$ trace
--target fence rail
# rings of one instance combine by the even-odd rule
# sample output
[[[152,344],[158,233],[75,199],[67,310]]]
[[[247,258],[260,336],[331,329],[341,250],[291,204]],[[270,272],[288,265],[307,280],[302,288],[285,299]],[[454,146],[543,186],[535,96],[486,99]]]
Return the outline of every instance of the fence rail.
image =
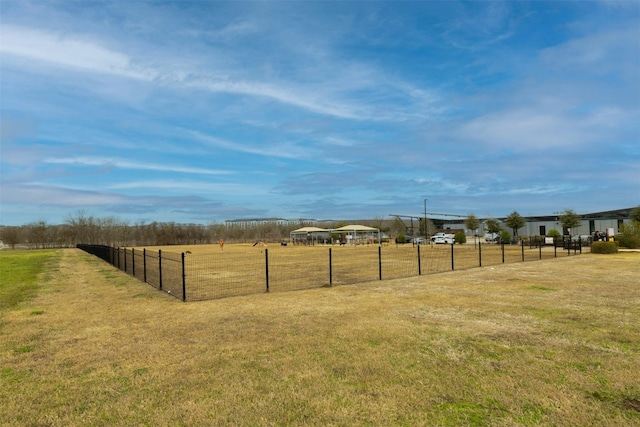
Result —
[[[168,251],[80,244],[78,248],[100,258],[139,280],[168,293],[184,301],[197,301],[275,291],[287,291],[407,277],[500,264],[548,259],[582,253],[583,249],[582,242],[561,241],[545,246],[542,242],[531,239],[516,245],[493,244],[437,245],[426,245],[418,246],[404,245],[392,246],[332,247],[306,252],[303,257],[296,251],[300,248],[283,251],[264,251],[249,253],[214,253],[192,254],[188,252],[177,253]]]

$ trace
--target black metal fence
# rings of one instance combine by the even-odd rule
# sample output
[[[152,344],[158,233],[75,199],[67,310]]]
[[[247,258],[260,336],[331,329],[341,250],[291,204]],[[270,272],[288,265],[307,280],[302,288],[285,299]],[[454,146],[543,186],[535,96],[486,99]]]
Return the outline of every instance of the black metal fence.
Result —
[[[421,245],[358,246],[311,248],[292,247],[270,251],[266,249],[246,253],[218,252],[196,253],[187,252],[177,253],[168,251],[79,244],[78,248],[96,256],[138,279],[185,301],[195,301],[275,291],[287,291],[416,276],[441,272],[508,263],[548,259],[582,253],[582,242],[557,241],[552,245],[530,239],[514,245],[480,243],[459,245]],[[306,251],[301,257],[300,251]]]

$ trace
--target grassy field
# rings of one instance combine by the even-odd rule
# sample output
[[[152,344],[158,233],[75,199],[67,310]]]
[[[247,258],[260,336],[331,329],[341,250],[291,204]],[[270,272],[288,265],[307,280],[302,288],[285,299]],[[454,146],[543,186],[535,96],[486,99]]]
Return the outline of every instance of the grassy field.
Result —
[[[640,253],[572,256],[527,263],[502,264],[425,276],[291,292],[261,294],[192,303],[181,302],[74,248],[47,253],[39,267],[18,275],[19,265],[30,266],[39,252],[0,252],[0,295],[21,294],[13,303],[0,306],[0,425],[52,426],[121,425],[178,426],[213,425],[260,425],[385,426],[389,425],[488,426],[640,426]]]
[[[427,274],[478,267],[481,257],[483,266],[526,261],[535,261],[557,257],[573,256],[577,251],[568,252],[551,247],[531,248],[527,246],[486,244],[481,246],[472,244],[460,245],[425,245],[418,248],[410,244],[401,245],[317,246],[295,246],[238,244],[225,246],[223,251],[216,245],[205,245],[152,247],[128,249],[120,252],[120,267],[128,266],[129,273],[135,264],[136,277],[144,281],[143,264],[147,269],[147,282],[159,287],[158,252],[162,250],[163,264],[163,289],[182,299],[183,295],[183,273],[180,254],[185,254],[185,280],[186,300],[193,301],[266,292],[266,266],[268,257],[269,292],[287,291],[357,283],[382,279],[404,278]]]

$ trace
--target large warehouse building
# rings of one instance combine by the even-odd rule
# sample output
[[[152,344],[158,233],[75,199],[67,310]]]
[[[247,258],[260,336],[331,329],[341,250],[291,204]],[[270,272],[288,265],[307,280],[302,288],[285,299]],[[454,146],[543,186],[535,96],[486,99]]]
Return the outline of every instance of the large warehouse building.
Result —
[[[631,224],[631,213],[635,208],[622,209],[583,214],[579,215],[581,219],[581,224],[570,231],[563,228],[559,220],[561,214],[557,214],[545,216],[525,217],[526,225],[518,230],[518,234],[531,236],[535,235],[539,235],[543,236],[548,234],[550,230],[554,229],[560,232],[564,235],[570,234],[575,235],[593,235],[596,231],[605,232],[608,230],[612,230],[614,234],[618,233],[622,224]],[[442,229],[457,229],[464,228],[464,218],[453,220],[444,221]],[[482,236],[484,233],[482,227],[477,233]],[[468,236],[474,233],[470,230],[466,230]],[[503,222],[504,218],[495,218]]]

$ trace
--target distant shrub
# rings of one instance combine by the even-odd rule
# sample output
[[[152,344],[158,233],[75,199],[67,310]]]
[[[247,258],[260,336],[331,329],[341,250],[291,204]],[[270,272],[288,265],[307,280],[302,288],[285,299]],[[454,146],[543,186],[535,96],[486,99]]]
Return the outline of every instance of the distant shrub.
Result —
[[[511,242],[511,236],[508,231],[503,231],[500,233],[501,241],[506,244],[510,244]]]
[[[622,247],[626,248],[635,249],[640,248],[640,222],[635,221],[631,224],[626,224],[621,227],[619,233],[615,235],[615,241]]]
[[[465,233],[460,231],[461,232],[457,232],[454,236],[454,239],[455,243],[459,244],[463,244],[467,241]]]
[[[406,238],[404,234],[398,234],[396,238],[396,243],[406,243]]]
[[[599,254],[613,254],[618,252],[618,247],[616,242],[611,242],[599,241],[593,243],[591,247],[591,252]]]
[[[552,229],[547,233],[547,237],[550,237],[557,238],[561,237],[561,233],[557,230],[556,229]]]

